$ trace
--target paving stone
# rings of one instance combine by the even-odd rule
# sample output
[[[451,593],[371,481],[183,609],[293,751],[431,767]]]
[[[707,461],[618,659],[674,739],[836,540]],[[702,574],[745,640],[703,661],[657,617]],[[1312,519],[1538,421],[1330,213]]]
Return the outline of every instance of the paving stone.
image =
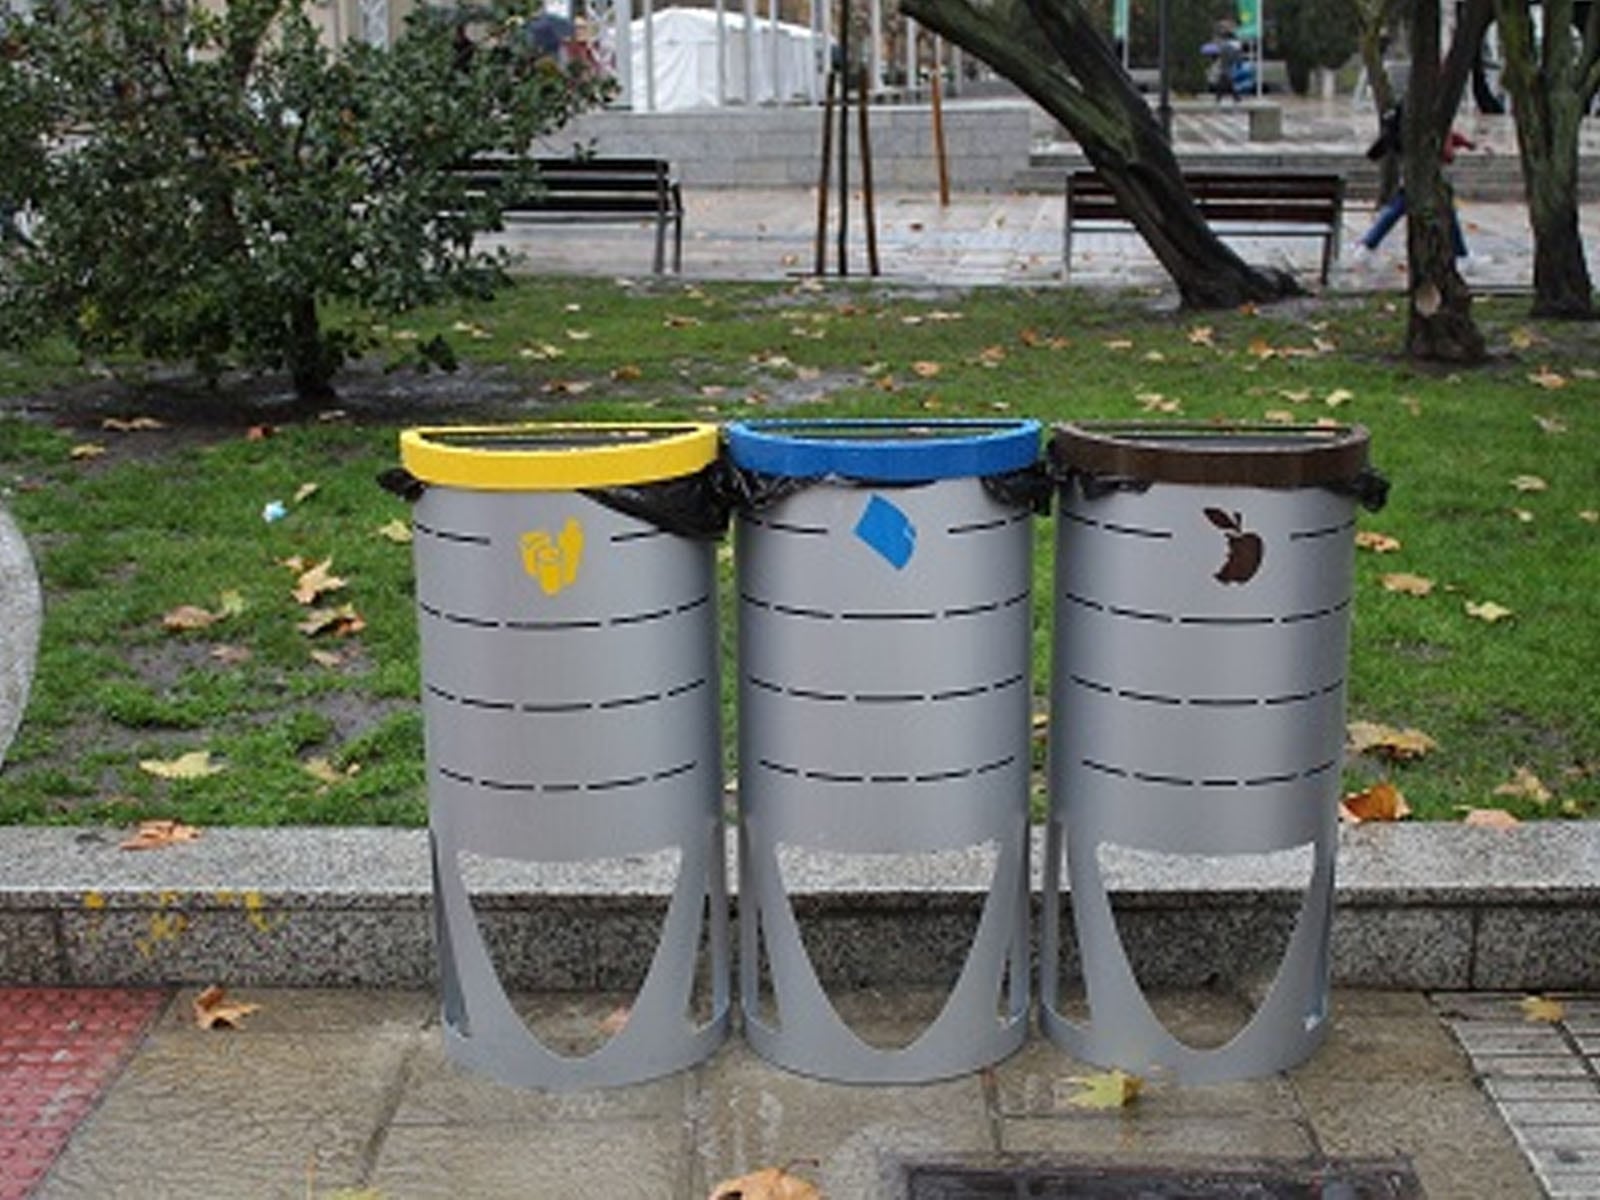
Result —
[[[1490,1095],[1501,1101],[1525,1101],[1539,1103],[1558,1103],[1592,1101],[1600,1100],[1600,1078],[1567,1078],[1553,1079],[1502,1077],[1482,1079],[1483,1086]]]
[[[1549,1197],[1553,1200],[1591,1200],[1600,1194],[1600,1172],[1586,1172],[1577,1174],[1548,1177],[1543,1180]]]
[[[697,1072],[698,1092],[689,1109],[695,1132],[695,1158],[690,1195],[705,1196],[716,1182],[763,1167],[804,1160],[819,1162],[812,1176],[827,1196],[896,1199],[903,1186],[901,1161],[907,1157],[989,1152],[998,1149],[988,1113],[980,1076],[911,1087],[855,1087],[810,1079],[776,1070],[758,1059],[743,1043],[734,1042]]]
[[[1434,1014],[1427,1000],[1417,993],[1336,990],[1332,997],[1329,1035],[1322,1049],[1291,1074],[1294,1081],[1358,1081],[1376,1085],[1435,1077],[1471,1079],[1466,1056]]]
[[[384,1142],[367,1186],[386,1200],[409,1200],[480,1197],[524,1197],[530,1200],[570,1200],[581,1197],[651,1200],[687,1200],[688,1151],[681,1117],[653,1121],[619,1120],[598,1124],[568,1121],[393,1126]]]
[[[1276,1158],[1301,1159],[1316,1153],[1317,1147],[1308,1127],[1297,1119],[1265,1115],[1222,1118],[1199,1115],[1177,1119],[1149,1117],[1139,1108],[1128,1112],[1081,1114],[1072,1117],[1003,1119],[1000,1137],[1003,1152],[1036,1155],[1105,1156],[1114,1160],[1147,1160],[1181,1157]]]
[[[1507,1120],[1517,1129],[1530,1130],[1537,1126],[1589,1126],[1600,1129],[1600,1089],[1594,1089],[1592,1098],[1583,1100],[1554,1100],[1546,1098],[1522,1100],[1500,1100],[1498,1107]]]
[[[249,1042],[269,1035],[358,1033],[364,1035],[393,1026],[403,1029],[423,1030],[436,1018],[438,1002],[434,994],[425,991],[267,988],[228,985],[226,999],[259,1005],[230,1037]],[[190,1031],[195,1025],[193,1003],[200,989],[192,987],[180,990],[157,1026],[161,1032]]]
[[[1465,1022],[1452,1022],[1451,1029],[1464,1048],[1475,1056],[1480,1054],[1501,1056],[1565,1054],[1569,1047],[1560,1029],[1553,1025],[1532,1025],[1510,1026],[1496,1022]]]
[[[1473,1056],[1473,1063],[1484,1078],[1511,1077],[1546,1079],[1570,1078],[1575,1079],[1590,1078],[1591,1074],[1578,1056],[1569,1054],[1537,1056],[1481,1054]]]

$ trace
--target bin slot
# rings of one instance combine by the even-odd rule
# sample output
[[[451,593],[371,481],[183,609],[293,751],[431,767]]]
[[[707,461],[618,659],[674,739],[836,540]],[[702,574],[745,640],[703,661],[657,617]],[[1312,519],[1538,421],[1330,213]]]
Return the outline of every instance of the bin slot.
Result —
[[[1280,623],[1287,625],[1324,619],[1344,612],[1350,605],[1351,601],[1347,598],[1338,603],[1324,608],[1301,613],[1291,614],[1279,618]]]
[[[1069,509],[1063,509],[1060,517],[1075,524],[1103,530],[1111,533],[1157,540],[1171,539],[1174,535],[1171,530],[1140,527],[1104,521],[1085,516]]]
[[[413,519],[414,532],[443,541],[488,547],[492,544],[491,538],[485,535],[463,533],[435,528]]]
[[[1112,777],[1168,786],[1189,787],[1235,787],[1258,788],[1282,785],[1315,778],[1338,765],[1335,759],[1298,772],[1287,772],[1241,780],[1210,778],[1197,779],[1179,776],[1133,770],[1086,758],[1079,758],[1078,763],[1083,768]]]
[[[667,536],[666,531],[655,528],[625,531],[611,534],[608,539],[611,544],[620,544],[657,538]]]
[[[1354,528],[1357,522],[1354,517],[1335,525],[1324,527],[1290,532],[1289,537],[1290,541],[1307,540],[1340,535]]]
[[[1006,529],[1017,523],[1031,519],[1032,513],[1025,509],[1018,512],[1010,513],[997,518],[976,522],[947,526],[945,532],[950,535],[961,535],[994,531]]]

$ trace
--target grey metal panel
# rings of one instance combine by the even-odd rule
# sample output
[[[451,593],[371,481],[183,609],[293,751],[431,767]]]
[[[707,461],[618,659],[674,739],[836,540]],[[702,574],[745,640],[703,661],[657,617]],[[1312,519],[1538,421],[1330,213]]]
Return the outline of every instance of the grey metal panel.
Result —
[[[706,1057],[728,1032],[731,992],[721,812],[721,747],[713,547],[666,534],[575,492],[477,492],[437,486],[428,489],[415,508],[415,546],[425,734],[446,1046],[454,1059],[517,1085],[557,1088],[621,1085],[686,1067]],[[560,1055],[537,1041],[514,1010],[495,971],[461,874],[462,852],[547,862],[622,856],[669,848],[681,851],[678,879],[652,962],[623,1030],[585,1058]],[[689,1007],[703,932],[709,940],[713,998],[709,1019],[695,1023]]]
[[[916,1082],[958,1074],[996,1061],[1019,1046],[1026,1030],[1028,929],[1027,852],[1031,621],[1031,517],[988,496],[975,478],[908,487],[876,488],[839,483],[818,484],[738,522],[741,857],[741,987],[746,1037],[759,1054],[793,1070],[848,1082]],[[856,853],[933,851],[984,843],[997,847],[995,876],[964,967],[937,1020],[900,1050],[876,1048],[859,1040],[839,1017],[809,961],[777,863],[780,844]],[[760,1006],[758,965],[765,950],[777,1019],[769,1020]]]
[[[1052,659],[1051,766],[1052,812],[1046,847],[1041,1014],[1045,1030],[1073,1055],[1134,1070],[1164,1069],[1187,1081],[1221,1080],[1278,1071],[1312,1052],[1325,1032],[1336,813],[1342,757],[1355,501],[1322,488],[1279,489],[1158,484],[1088,499],[1075,488],[1064,490],[1057,531],[1055,636]],[[1103,842],[1187,854],[1259,853],[1312,844],[1314,868],[1285,959],[1257,1015],[1230,1043],[1199,1051],[1172,1038],[1145,1001],[1118,934],[1097,856]],[[1070,879],[1073,917],[1090,1009],[1086,1024],[1067,1020],[1057,1004],[1063,859]]]

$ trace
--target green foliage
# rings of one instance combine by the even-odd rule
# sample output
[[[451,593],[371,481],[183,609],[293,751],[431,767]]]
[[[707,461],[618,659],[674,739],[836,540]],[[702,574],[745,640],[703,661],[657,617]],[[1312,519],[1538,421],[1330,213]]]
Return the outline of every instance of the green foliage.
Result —
[[[12,48],[0,61],[0,173],[8,204],[29,209],[34,247],[9,243],[0,257],[0,341],[23,342],[61,331],[86,355],[128,351],[156,359],[188,359],[213,376],[230,365],[289,370],[302,398],[326,396],[335,372],[366,345],[361,330],[329,315],[329,305],[353,302],[397,312],[453,294],[485,296],[503,280],[501,259],[472,249],[473,235],[499,225],[494,201],[467,193],[445,168],[475,154],[517,153],[603,95],[606,87],[581,63],[568,67],[523,51],[517,24],[537,8],[530,0],[498,0],[487,10],[480,50],[463,61],[448,20],[424,5],[390,51],[353,42],[336,54],[323,44],[302,0],[229,0],[220,10],[147,0],[86,0],[12,31]]]
[[[1295,91],[1302,94],[1307,90],[1311,68],[1320,67],[1331,70],[1341,67],[1358,50],[1361,30],[1360,14],[1354,0],[1276,0],[1279,43],[1291,84]]]

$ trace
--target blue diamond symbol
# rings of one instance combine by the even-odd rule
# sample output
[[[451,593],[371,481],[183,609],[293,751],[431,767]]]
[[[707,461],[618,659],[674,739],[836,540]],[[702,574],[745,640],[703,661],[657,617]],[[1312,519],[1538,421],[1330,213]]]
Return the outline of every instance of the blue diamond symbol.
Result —
[[[870,498],[854,530],[855,535],[880,555],[897,570],[906,567],[915,549],[916,530],[909,518],[898,506],[880,496],[875,495]]]

